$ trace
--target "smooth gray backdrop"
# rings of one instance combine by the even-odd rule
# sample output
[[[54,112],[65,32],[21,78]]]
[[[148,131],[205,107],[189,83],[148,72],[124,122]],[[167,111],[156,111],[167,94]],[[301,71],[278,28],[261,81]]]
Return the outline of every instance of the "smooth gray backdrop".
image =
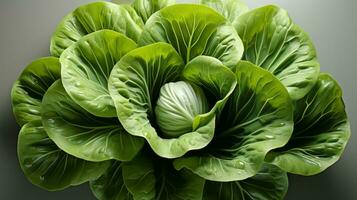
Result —
[[[290,176],[290,187],[286,200],[357,200],[357,179],[356,175],[357,163],[357,157],[354,153],[357,149],[357,139],[353,132],[357,124],[357,77],[357,37],[357,0],[351,0],[259,0],[246,0],[251,8],[271,3],[279,5],[287,9],[294,20],[309,33],[316,45],[319,56],[322,71],[331,73],[339,82],[344,90],[344,96],[352,127],[352,137],[344,154],[339,162],[321,174],[311,177]],[[27,181],[20,169],[17,159],[16,148],[18,129],[12,114],[10,99],[10,91],[12,84],[24,67],[33,60],[49,55],[49,39],[57,24],[63,16],[78,6],[91,1],[85,0],[0,0],[0,200],[18,200],[22,199],[31,200],[71,200],[94,199],[87,185],[73,188],[58,192],[48,192],[34,186]],[[192,1],[179,1],[183,2],[194,2]]]

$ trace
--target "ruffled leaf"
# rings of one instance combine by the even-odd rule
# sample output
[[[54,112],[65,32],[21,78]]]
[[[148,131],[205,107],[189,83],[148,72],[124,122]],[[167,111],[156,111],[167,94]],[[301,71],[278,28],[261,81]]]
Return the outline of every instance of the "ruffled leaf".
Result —
[[[59,63],[58,58],[52,57],[47,57],[36,60],[27,66],[13,85],[11,95],[13,110],[17,123],[21,126],[31,121],[41,120],[41,104],[43,96],[47,90],[56,80],[60,78],[60,74],[61,68]]]
[[[157,42],[165,42],[170,44],[174,47],[184,60],[187,63],[194,58],[201,55],[212,56],[222,61],[224,65],[231,67],[235,66],[240,60],[244,50],[243,45],[233,26],[221,15],[210,8],[200,5],[193,5],[179,4],[164,8],[152,15],[147,22],[139,41],[139,45],[145,45]]]
[[[278,166],[288,172],[301,175],[313,175],[321,172],[336,162],[340,157],[344,150],[350,136],[350,126],[342,97],[342,90],[336,81],[329,75],[325,74],[321,74],[316,85],[305,97],[296,103],[295,120],[294,132],[288,144],[284,147],[268,154],[267,160]]]
[[[63,87],[61,82],[57,80],[49,89],[44,96],[42,106],[42,121],[45,129],[51,139],[64,151],[79,158],[91,161],[102,161],[111,159],[122,160],[131,160],[139,151],[143,145],[143,140],[127,133],[120,124],[116,118],[100,118],[92,115],[75,103],[68,95]]]
[[[243,180],[256,174],[260,169],[264,161],[265,156],[270,150],[284,146],[288,141],[291,135],[293,127],[293,110],[291,101],[289,95],[283,85],[270,73],[248,62],[240,62],[235,71],[238,84],[228,101],[217,122],[219,125],[214,138],[210,144],[203,150],[195,154],[177,159],[174,162],[176,169],[186,168],[208,180],[224,182],[229,181]]]
[[[56,145],[48,136],[42,126],[41,121],[34,121],[28,123],[22,127],[18,140],[18,156],[21,167],[24,173],[32,183],[42,188],[49,190],[60,190],[72,186],[78,185],[90,180],[97,179],[106,170],[109,165],[109,162],[90,162],[77,158],[66,153],[56,146]]]
[[[84,36],[90,33],[100,30],[107,29],[122,33],[133,40],[137,42],[144,25],[140,17],[135,12],[128,10],[127,7],[104,1],[102,2],[96,2],[81,6],[66,16],[58,26],[51,39],[51,54],[54,56],[59,57],[63,51]]]
[[[286,11],[276,6],[266,6],[251,11],[237,18],[233,24],[242,40],[245,48],[243,60],[247,60],[269,71],[279,79],[287,89],[292,99],[297,100],[305,96],[314,85],[317,80],[319,72],[319,64],[316,55],[316,51],[308,35],[300,28],[292,22]]]
[[[68,94],[74,101],[93,115],[101,117],[116,117],[116,112],[113,101],[109,94],[108,87],[108,79],[115,64],[128,52],[136,48],[136,43],[122,34],[111,30],[102,30],[90,34],[82,38],[63,52],[60,58],[60,62],[62,67],[62,83]]]

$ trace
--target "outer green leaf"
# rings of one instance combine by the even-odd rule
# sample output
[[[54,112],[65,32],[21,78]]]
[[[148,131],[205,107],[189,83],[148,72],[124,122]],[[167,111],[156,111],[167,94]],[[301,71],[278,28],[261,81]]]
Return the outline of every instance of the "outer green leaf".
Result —
[[[130,11],[127,7],[108,2],[98,2],[92,3],[79,7],[64,18],[58,26],[51,39],[51,54],[54,56],[59,57],[63,51],[84,36],[88,34],[99,30],[108,29],[124,34],[135,41],[137,41],[142,31],[143,23],[140,17],[134,12]]]
[[[336,81],[329,75],[325,74],[321,74],[317,83],[307,96],[296,103],[295,125],[293,135],[288,144],[284,147],[268,154],[267,159],[281,168],[288,172],[303,175],[313,175],[323,171],[337,161],[343,152],[350,136],[350,126],[342,97],[342,90]]]
[[[102,161],[111,159],[124,160],[131,160],[143,146],[143,140],[127,134],[116,118],[100,118],[92,115],[75,103],[68,95],[65,91],[60,81],[56,81],[49,89],[44,96],[42,106],[42,121],[45,129],[51,139],[64,151],[79,158],[91,161]]]
[[[223,65],[219,60],[212,57],[204,56],[197,57],[187,64],[183,72],[183,77],[187,80],[192,82],[204,89],[206,92],[206,96],[213,102],[210,102],[214,105],[210,112],[197,116],[193,125],[194,128],[198,127],[200,123],[207,123],[207,121],[211,120],[213,116],[221,111],[229,97],[232,93],[237,84],[236,76],[231,70]]]
[[[133,195],[135,200],[149,200],[153,199],[158,200],[202,200],[203,189],[205,181],[201,178],[188,171],[176,171],[172,166],[171,161],[157,158],[154,160],[144,156],[140,156],[132,161],[123,163],[123,173],[124,181],[128,189]]]
[[[221,126],[216,131],[214,139],[209,146],[204,149],[198,154],[177,159],[174,163],[177,169],[187,168],[208,180],[224,182],[229,181],[243,180],[256,174],[262,166],[265,156],[270,150],[284,146],[288,141],[291,135],[293,126],[293,113],[292,104],[289,95],[283,85],[270,73],[248,62],[240,62],[235,71],[238,82],[238,85],[226,105],[217,123]]]
[[[41,120],[41,104],[43,96],[47,90],[56,80],[60,78],[60,65],[58,59],[54,57],[46,57],[35,61],[28,65],[13,85],[11,95],[13,110],[17,123],[22,126],[28,122],[36,120]]]
[[[132,5],[133,7],[145,23],[148,20],[151,15],[165,7],[166,7],[169,5],[175,4],[175,0],[134,0],[133,4]]]
[[[292,22],[286,11],[275,6],[266,6],[251,11],[241,16],[233,23],[239,35],[243,41],[245,49],[243,59],[251,62],[273,73],[283,84],[287,89],[291,97],[295,100],[302,98],[309,92],[317,80],[319,72],[319,64],[316,57],[316,51],[308,35],[300,28]]]
[[[93,193],[97,199],[102,200],[133,200],[133,196],[132,195],[128,190],[124,182],[122,174],[122,163],[118,161],[113,161],[111,165],[105,173],[98,179],[90,182],[90,186]]]
[[[47,135],[42,125],[41,121],[34,121],[28,123],[22,127],[18,140],[18,155],[21,167],[28,179],[34,184],[48,190],[60,190],[70,186],[78,185],[90,180],[98,178],[105,171],[108,166],[109,162],[91,162],[79,159],[64,152],[59,148],[55,144]]]
[[[213,56],[222,61],[224,65],[231,67],[235,66],[241,58],[244,49],[241,41],[233,26],[222,16],[210,8],[200,5],[193,5],[180,4],[164,8],[150,17],[145,26],[143,33],[140,38],[139,45],[145,45],[157,42],[165,42],[170,44],[175,48],[185,61],[187,63],[194,58],[201,55]]]
[[[261,170],[253,177],[241,181],[229,182],[215,182],[207,181],[205,185],[204,195],[203,199],[208,200],[223,200],[227,199],[234,200],[283,200],[288,188],[288,178],[286,173],[273,165],[269,165],[265,164]]]
[[[154,107],[158,98],[159,93],[161,86],[168,82],[173,82],[177,81],[181,74],[184,67],[182,59],[170,45],[163,43],[158,43],[151,45],[136,49],[130,52],[120,60],[114,68],[109,80],[109,91],[114,101],[117,111],[118,117],[123,126],[130,134],[145,138],[156,153],[161,156],[167,158],[175,158],[183,155],[190,150],[199,149],[207,145],[212,138],[214,129],[215,120],[211,118],[207,123],[189,133],[184,134],[178,138],[169,139],[165,139],[160,136],[149,122],[155,122],[155,118]]]
[[[108,92],[108,79],[115,64],[128,52],[136,48],[135,42],[123,35],[117,32],[109,30],[102,30],[90,34],[82,38],[63,52],[60,58],[60,62],[62,67],[62,73],[61,71],[63,85],[69,95],[74,101],[93,115],[103,117],[116,117],[116,112],[113,101]]]
[[[249,11],[249,9],[247,5],[240,0],[200,0],[201,4],[204,4],[212,8],[221,14],[225,17],[231,22],[233,22],[236,18],[245,13]]]

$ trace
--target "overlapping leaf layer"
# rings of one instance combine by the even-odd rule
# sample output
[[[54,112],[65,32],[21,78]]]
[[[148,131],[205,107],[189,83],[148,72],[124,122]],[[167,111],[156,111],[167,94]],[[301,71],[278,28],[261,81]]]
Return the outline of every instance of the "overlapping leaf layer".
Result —
[[[284,198],[288,187],[287,172],[302,175],[313,175],[321,172],[337,161],[343,152],[350,135],[349,123],[342,98],[342,89],[330,75],[321,73],[314,46],[308,35],[291,20],[286,11],[276,6],[267,6],[250,11],[241,1],[202,0],[201,4],[176,4],[171,0],[136,0],[130,5],[101,2],[92,3],[79,7],[67,15],[58,26],[51,39],[51,57],[42,58],[31,63],[15,82],[11,93],[14,115],[21,128],[18,141],[18,155],[21,168],[32,183],[48,190],[58,190],[88,182],[95,197],[102,200],[280,200]]]

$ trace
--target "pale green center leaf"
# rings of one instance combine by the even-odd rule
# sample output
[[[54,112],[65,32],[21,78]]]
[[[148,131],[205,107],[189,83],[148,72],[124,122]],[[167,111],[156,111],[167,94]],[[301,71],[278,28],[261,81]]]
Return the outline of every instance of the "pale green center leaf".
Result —
[[[155,110],[156,120],[159,126],[161,131],[168,137],[177,137],[181,135],[192,131],[193,127],[194,118],[198,115],[208,112],[208,103],[204,93],[198,86],[192,85],[186,82],[180,81],[181,82],[168,83],[163,86],[160,91],[160,95],[157,102]]]

